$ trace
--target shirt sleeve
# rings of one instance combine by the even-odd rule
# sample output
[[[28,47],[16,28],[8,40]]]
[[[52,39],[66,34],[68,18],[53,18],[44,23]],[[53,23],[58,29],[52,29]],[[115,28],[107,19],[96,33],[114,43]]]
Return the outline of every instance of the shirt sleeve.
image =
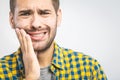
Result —
[[[93,75],[92,80],[107,80],[107,77],[103,70],[101,66],[97,60],[95,60],[93,67],[92,66],[93,72],[92,71]]]
[[[9,69],[9,65],[7,63],[6,64],[4,60],[0,60],[0,80],[8,80],[12,79],[12,75]]]

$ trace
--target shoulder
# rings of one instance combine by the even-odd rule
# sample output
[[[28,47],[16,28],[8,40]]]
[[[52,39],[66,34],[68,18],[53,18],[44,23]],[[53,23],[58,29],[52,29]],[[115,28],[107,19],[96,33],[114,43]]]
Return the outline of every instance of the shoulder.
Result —
[[[10,70],[12,66],[16,61],[16,59],[15,54],[9,54],[11,55],[4,56],[4,57],[0,59],[0,75],[9,74],[9,77],[11,75],[10,72]],[[0,77],[1,79],[1,75]]]
[[[0,80],[3,79],[7,80],[11,79],[9,80],[15,80],[13,79],[17,80],[15,79],[19,80],[18,79],[22,80],[20,79],[24,76],[22,76],[23,70],[22,71],[23,65],[22,61],[21,58],[22,53],[21,55],[20,50],[17,51],[9,55],[5,56],[4,57],[0,59]]]
[[[69,49],[65,49],[63,48],[64,59],[65,61],[63,62],[67,62],[65,64],[66,69],[71,68],[69,69],[73,69],[73,71],[77,70],[78,71],[82,74],[80,75],[83,75],[83,73],[88,76],[89,75],[93,76],[95,78],[93,79],[99,78],[100,79],[104,79],[102,78],[106,79],[106,76],[101,66],[97,60],[92,57],[88,55],[86,55],[83,53],[74,51],[74,50]]]
[[[77,67],[81,67],[79,68],[83,67],[84,69],[88,69],[88,68],[95,71],[102,70],[100,63],[98,62],[99,61],[94,58],[81,52],[79,52],[69,49],[64,49],[63,47],[63,50],[64,60],[71,65],[73,65]]]
[[[16,56],[15,55],[14,53],[7,55],[1,58],[0,59],[1,60],[7,60],[7,61],[12,59]]]
[[[9,54],[11,55],[4,56],[4,57],[0,59],[0,69],[3,69],[4,69],[4,70],[8,68],[15,62],[16,62],[16,58],[15,54]],[[3,70],[0,70],[1,71]]]
[[[17,72],[19,69],[18,64],[18,60],[17,60],[19,56],[20,55],[16,52],[15,52],[11,54],[3,57],[3,58],[0,59],[0,80],[2,79],[9,80],[7,79],[13,80],[11,79],[16,79],[20,76],[18,72]]]
[[[5,56],[1,58],[0,59],[0,65],[1,63],[0,67],[2,64],[6,64],[12,61],[15,61],[16,59],[16,58],[15,54],[12,54]]]
[[[64,57],[68,57],[70,59],[75,59],[75,61],[79,61],[80,60],[84,62],[85,61],[86,62],[90,61],[88,62],[96,62],[97,60],[92,57],[81,52],[78,52],[71,49],[61,48],[63,49],[63,53]]]
[[[0,66],[3,64],[13,65],[11,64],[14,63],[18,60],[16,59],[19,58],[21,54],[20,55],[20,50],[18,49],[19,50],[11,54],[5,56],[1,58],[0,59],[0,63],[1,65]]]

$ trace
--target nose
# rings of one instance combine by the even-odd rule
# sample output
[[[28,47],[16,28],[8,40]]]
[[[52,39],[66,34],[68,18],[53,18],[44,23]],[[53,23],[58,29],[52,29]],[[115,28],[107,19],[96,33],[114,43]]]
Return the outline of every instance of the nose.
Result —
[[[34,14],[32,20],[32,28],[37,29],[42,27],[42,19],[38,14]]]

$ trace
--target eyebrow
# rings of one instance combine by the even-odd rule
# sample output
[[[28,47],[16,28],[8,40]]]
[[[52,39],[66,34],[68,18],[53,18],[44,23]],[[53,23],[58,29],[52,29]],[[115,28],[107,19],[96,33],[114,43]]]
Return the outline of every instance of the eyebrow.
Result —
[[[51,12],[51,10],[45,9],[41,10],[38,10],[39,13],[50,12]]]
[[[45,12],[51,12],[51,10],[45,9],[40,9],[36,11],[40,12],[38,13]],[[26,10],[28,9],[19,11],[19,13],[30,12],[34,12],[30,9]]]
[[[27,10],[23,10],[19,11],[19,13],[30,12],[31,12],[33,11],[29,9]]]

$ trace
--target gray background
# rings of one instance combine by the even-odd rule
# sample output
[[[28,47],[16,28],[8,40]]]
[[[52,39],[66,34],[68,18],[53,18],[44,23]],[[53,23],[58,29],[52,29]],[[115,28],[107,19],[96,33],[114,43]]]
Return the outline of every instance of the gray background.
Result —
[[[62,23],[60,27],[58,29],[58,33],[56,37],[56,42],[60,45],[64,47],[74,49],[74,50],[82,52],[93,57],[97,59],[103,67],[106,74],[107,74],[108,78],[108,80],[120,80],[120,55],[120,0],[61,0],[61,6],[63,14]],[[9,15],[8,17],[9,11],[9,0],[0,0],[0,57],[10,54],[15,51],[16,51],[19,46],[19,45],[18,41],[14,32],[14,30],[12,30],[9,24]]]

